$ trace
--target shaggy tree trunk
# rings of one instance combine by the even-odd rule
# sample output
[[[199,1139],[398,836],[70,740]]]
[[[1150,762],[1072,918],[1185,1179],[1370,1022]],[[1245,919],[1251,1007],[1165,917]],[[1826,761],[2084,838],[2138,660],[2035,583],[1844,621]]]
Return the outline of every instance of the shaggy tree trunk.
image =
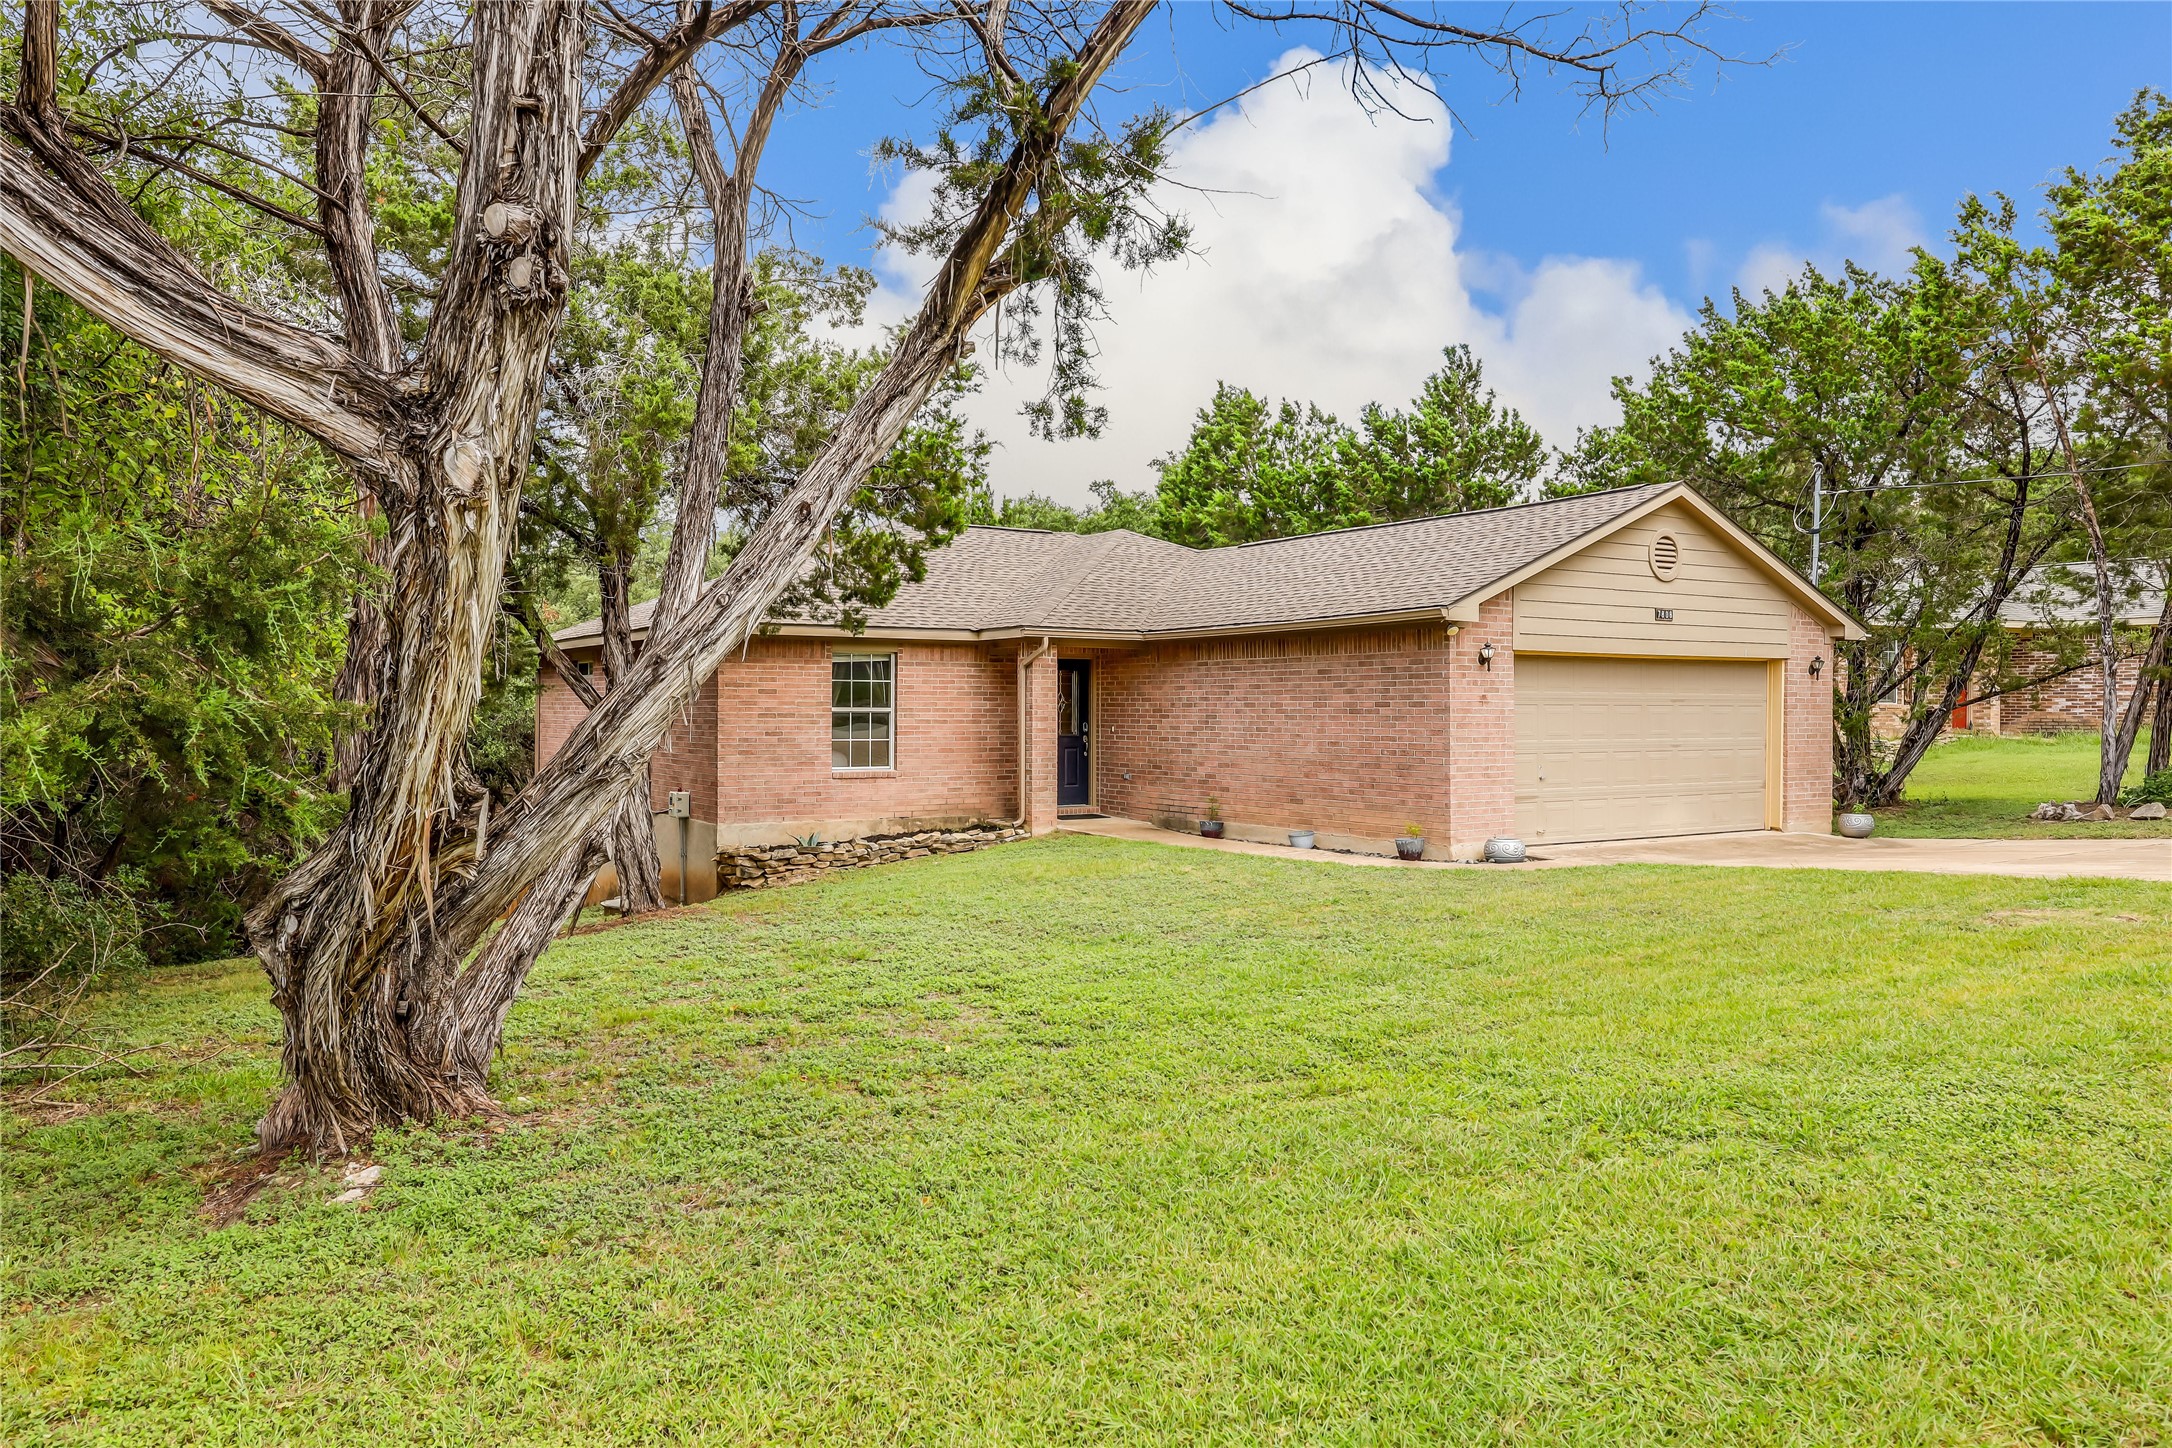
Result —
[[[962,355],[969,330],[1023,274],[1001,250],[1091,91],[1153,6],[1132,0],[1106,10],[1078,58],[1045,99],[1044,121],[1014,147],[932,283],[921,312],[800,480],[748,541],[718,585],[695,595],[669,638],[653,640],[492,828],[482,858],[452,830],[433,861],[429,833],[369,832],[354,825],[305,863],[250,918],[290,1022],[288,1085],[259,1131],[266,1145],[296,1143],[340,1151],[376,1123],[491,1109],[481,1070],[496,1046],[506,1006],[564,912],[596,830],[626,798],[659,741],[705,679],[758,627],[772,600],[801,573],[831,521]],[[426,720],[407,717],[407,679],[430,673],[396,635],[402,678],[380,709],[379,730],[427,740]],[[540,352],[525,377],[503,364],[466,374],[489,378],[494,395],[540,384]],[[518,491],[514,472],[493,513],[501,551]],[[508,909],[514,915],[465,973],[458,963]],[[396,774],[402,788],[423,788],[427,759],[403,756],[412,767]],[[394,886],[374,896],[359,894],[359,882],[374,877]],[[480,677],[480,648],[469,647],[469,690]],[[520,417],[533,417],[532,397],[521,400]]]
[[[2172,672],[2159,677],[2156,683],[2156,702],[2151,728],[2150,744],[2145,763],[2145,774],[2153,775],[2172,767]]]
[[[2172,645],[2172,588],[2168,588],[2158,616],[2137,667],[2134,689],[2120,716],[2111,742],[2111,757],[2104,765],[2111,778],[2113,794],[2116,799],[2153,694],[2159,695],[2157,714],[2161,722],[2166,709],[2162,694],[2167,682],[2164,672]],[[2153,733],[2150,756],[2155,758],[2164,742],[2162,722]],[[2154,767],[2145,763],[2146,772]]]
[[[465,939],[514,902],[523,884],[581,842],[585,831],[605,815],[705,679],[758,628],[771,602],[806,566],[835,514],[898,438],[967,348],[967,333],[1023,275],[1003,244],[1095,85],[1153,8],[1152,0],[1126,0],[1107,9],[1067,70],[1042,101],[1042,120],[1008,155],[937,273],[917,318],[798,481],[742,547],[726,574],[705,591],[686,584],[684,612],[664,638],[652,637],[649,645],[508,810],[505,833],[439,904],[438,927],[448,939]],[[513,990],[533,959],[515,959],[509,951],[502,970]]]
[[[663,907],[661,871],[654,839],[651,770],[646,764],[629,783],[604,832],[602,843],[616,877],[616,897],[622,914],[650,914]],[[600,564],[598,571],[604,670],[609,688],[631,671],[635,654],[630,616],[631,560],[620,558]]]
[[[349,813],[327,844],[277,885],[248,918],[284,1024],[285,1086],[258,1129],[266,1148],[297,1144],[344,1154],[381,1122],[487,1110],[481,1076],[459,1069],[468,1028],[453,982],[462,953],[434,930],[444,840],[460,831],[454,787],[480,685],[551,345],[561,312],[577,187],[582,36],[578,0],[478,6],[473,42],[474,112],[456,215],[477,218],[497,204],[520,224],[455,237],[422,371],[425,408],[374,491],[387,517],[391,596],[400,601],[387,620],[387,672],[356,768]]]

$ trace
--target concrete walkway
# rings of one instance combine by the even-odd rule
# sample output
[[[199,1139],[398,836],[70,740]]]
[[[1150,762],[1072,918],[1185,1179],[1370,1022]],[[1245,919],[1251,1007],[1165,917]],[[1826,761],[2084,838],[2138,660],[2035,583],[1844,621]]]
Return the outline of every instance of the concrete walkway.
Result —
[[[1175,846],[1364,867],[1408,869],[1536,869],[1628,863],[1914,872],[2047,878],[2094,877],[2172,882],[2172,839],[2071,840],[1879,839],[1852,841],[1838,836],[1757,832],[1541,847],[1538,858],[1519,866],[1476,866],[1444,861],[1404,862],[1386,857],[1300,850],[1249,841],[1212,841],[1130,819],[1066,819],[1059,827],[1065,831]]]

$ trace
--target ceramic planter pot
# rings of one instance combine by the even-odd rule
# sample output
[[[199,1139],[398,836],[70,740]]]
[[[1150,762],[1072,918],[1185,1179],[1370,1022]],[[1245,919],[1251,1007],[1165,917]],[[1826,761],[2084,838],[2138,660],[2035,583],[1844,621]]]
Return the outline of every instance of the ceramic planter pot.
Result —
[[[1484,846],[1484,859],[1493,863],[1517,863],[1526,860],[1526,848],[1524,842],[1514,837],[1494,837],[1487,840]]]
[[[1395,846],[1398,856],[1404,860],[1417,860],[1422,857],[1424,849],[1424,840],[1422,836],[1402,836],[1395,839]]]
[[[1198,822],[1198,832],[1202,837],[1210,839],[1220,839],[1224,837],[1225,822],[1221,820],[1203,820]]]
[[[1288,837],[1289,843],[1292,848],[1308,850],[1314,848],[1316,839],[1315,831],[1310,830],[1289,831]]]
[[[1876,823],[1875,815],[1865,812],[1843,812],[1838,816],[1837,829],[1842,836],[1852,839],[1863,839],[1872,836]]]

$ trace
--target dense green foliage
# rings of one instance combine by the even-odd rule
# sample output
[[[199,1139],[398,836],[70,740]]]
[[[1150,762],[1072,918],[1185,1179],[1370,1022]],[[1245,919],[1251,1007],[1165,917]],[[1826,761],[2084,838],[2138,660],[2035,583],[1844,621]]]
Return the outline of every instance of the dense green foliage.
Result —
[[[361,533],[347,481],[315,449],[119,340],[48,289],[26,291],[12,263],[0,271],[0,352],[21,360],[10,406],[0,408],[0,523],[10,544],[0,561],[0,866],[101,891],[129,879],[151,892],[142,904],[169,919],[153,945],[162,957],[232,953],[239,903],[325,828],[340,804],[322,784],[339,712],[330,698],[352,592],[362,584]],[[32,299],[34,326],[24,349],[22,299]]]
[[[515,1117],[504,1129],[381,1134],[370,1154],[386,1171],[366,1210],[330,1205],[339,1174],[291,1165],[232,1227],[199,1219],[272,1080],[275,1024],[253,965],[191,967],[110,1008],[150,1075],[82,1083],[66,1118],[10,1123],[8,1310],[0,1314],[0,1435],[19,1444],[877,1441],[1211,1443],[2148,1443],[2172,1417],[2172,1290],[2163,1243],[2172,1060],[2172,885],[1638,866],[1534,871],[1357,869],[1064,837],[752,895],[559,944],[513,1010],[494,1086]]]
[[[1796,567],[1809,571],[1814,478],[1823,491],[1821,584],[1872,631],[1869,641],[1844,645],[1836,711],[1838,787],[1848,799],[1890,803],[1956,703],[2028,682],[2013,669],[1998,612],[2009,599],[2029,604],[2031,569],[2044,561],[2083,558],[2082,487],[2106,524],[2120,593],[2172,560],[2172,486],[2167,485],[2166,297],[2172,288],[2172,126],[2163,97],[2145,96],[2119,122],[2124,155],[2103,176],[2074,173],[2048,193],[2049,247],[2023,245],[2010,201],[1968,197],[1958,210],[1950,262],[1920,250],[1904,276],[1886,278],[1851,265],[1831,277],[1812,267],[1779,291],[1704,305],[1697,328],[1639,384],[1617,380],[1621,424],[1585,434],[1551,486],[1558,493],[1656,480],[1689,481]],[[1872,730],[1874,707],[1898,701],[1906,727],[1893,743]],[[2085,628],[2069,624],[2066,652],[2078,660]]]
[[[95,976],[107,985],[145,965],[146,926],[137,902],[141,889],[137,888],[90,889],[70,878],[50,879],[26,870],[0,874],[0,989],[10,1009],[0,1013],[0,1047],[9,1046],[38,1025],[38,1014],[47,1002]],[[119,885],[138,886],[124,870]]]
[[[1542,438],[1484,384],[1481,365],[1467,345],[1448,347],[1442,367],[1427,379],[1407,411],[1368,403],[1353,429],[1313,404],[1269,400],[1224,382],[1198,414],[1185,447],[1157,461],[1158,483],[1152,492],[1126,493],[1107,481],[1094,484],[1096,504],[1077,510],[1037,495],[981,503],[974,521],[1082,532],[1126,528],[1197,547],[1213,547],[1511,504],[1525,499],[1547,465],[1548,452]]]

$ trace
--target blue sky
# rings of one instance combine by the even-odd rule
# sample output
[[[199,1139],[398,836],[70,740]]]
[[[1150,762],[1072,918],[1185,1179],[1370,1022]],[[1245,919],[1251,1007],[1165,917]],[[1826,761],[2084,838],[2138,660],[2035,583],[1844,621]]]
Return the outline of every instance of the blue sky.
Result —
[[[1749,4],[1708,32],[1734,54],[1779,56],[1600,126],[1542,77],[1516,102],[1501,101],[1499,78],[1473,65],[1445,70],[1437,85],[1466,127],[1363,120],[1331,81],[1220,113],[1183,163],[1250,196],[1249,206],[1212,204],[1201,257],[1139,290],[1118,282],[1116,316],[1104,332],[1113,428],[1099,444],[1030,444],[1011,418],[1034,378],[994,378],[974,417],[1004,444],[994,470],[999,489],[1080,498],[1091,476],[1145,487],[1151,458],[1182,442],[1185,421],[1218,379],[1319,399],[1340,411],[1409,395],[1442,345],[1470,341],[1504,391],[1558,443],[1608,415],[1605,381],[1662,349],[1706,294],[1779,279],[1807,259],[1895,265],[1910,241],[1936,242],[1964,192],[2006,190],[2033,210],[2037,190],[2066,164],[2094,165],[2107,153],[2111,119],[2140,86],[2172,89],[2172,4],[1825,4]],[[773,186],[808,203],[795,237],[830,260],[877,264],[891,313],[912,303],[914,270],[873,254],[868,214],[913,203],[865,159],[870,136],[911,123],[927,83],[893,57],[874,55],[831,64],[823,103],[786,119],[765,169]],[[1262,78],[1304,33],[1230,27],[1203,4],[1179,4],[1138,43],[1122,74],[1129,95],[1187,110]],[[1257,316],[1261,295],[1281,303],[1283,316]]]

